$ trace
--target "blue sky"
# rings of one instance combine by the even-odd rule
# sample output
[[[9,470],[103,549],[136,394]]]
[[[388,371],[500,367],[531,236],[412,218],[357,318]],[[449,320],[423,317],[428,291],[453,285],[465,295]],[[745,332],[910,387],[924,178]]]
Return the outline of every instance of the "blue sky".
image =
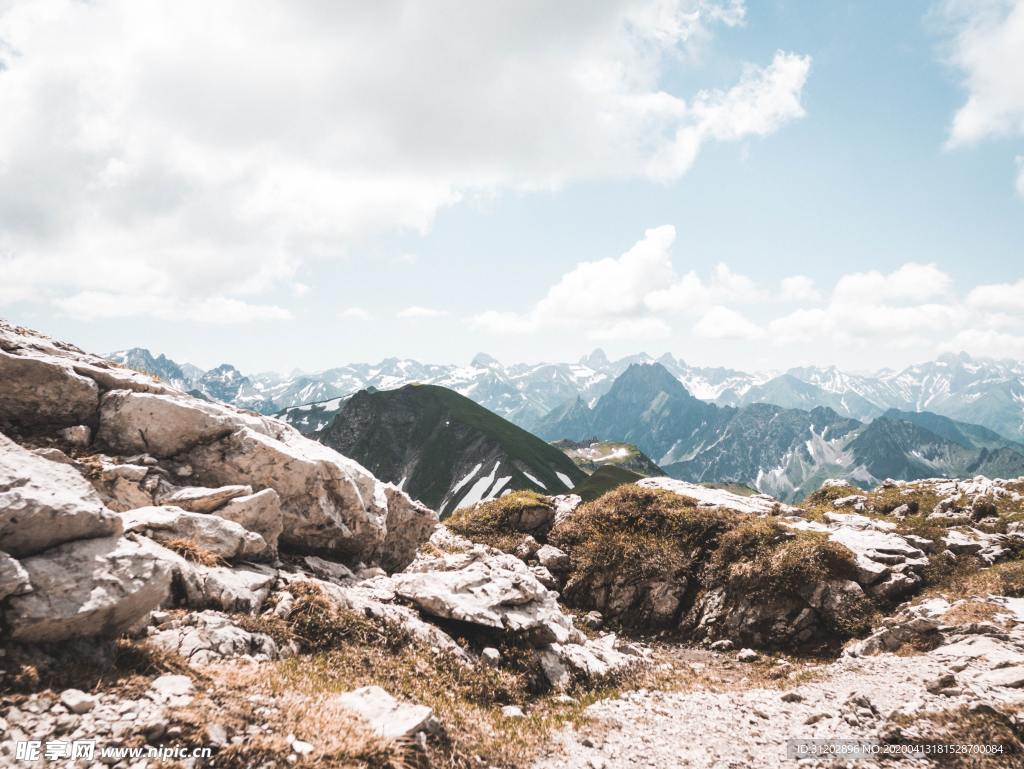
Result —
[[[16,107],[0,124],[0,271],[0,314],[100,352],[139,345],[208,367],[227,360],[248,371],[310,369],[395,355],[458,363],[483,349],[506,361],[574,359],[599,344],[612,354],[671,352],[693,363],[755,369],[834,363],[855,369],[905,365],[951,350],[1024,358],[1024,191],[1015,157],[1024,153],[1024,2],[868,3],[663,1],[550,5],[484,3],[476,16],[423,17],[398,0],[371,11],[343,4],[316,12],[270,3],[265,27],[228,2],[215,16],[188,1],[170,21],[156,5],[99,1],[92,7],[46,0],[36,4],[0,3],[0,101]],[[105,35],[118,25],[132,42],[114,57]]]

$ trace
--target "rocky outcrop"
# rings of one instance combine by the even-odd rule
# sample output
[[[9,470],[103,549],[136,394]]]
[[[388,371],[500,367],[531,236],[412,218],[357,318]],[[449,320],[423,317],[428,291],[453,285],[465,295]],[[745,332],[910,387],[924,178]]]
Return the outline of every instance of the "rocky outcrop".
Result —
[[[178,654],[194,665],[203,665],[232,658],[243,657],[257,661],[273,660],[294,655],[296,651],[293,645],[280,645],[267,634],[245,630],[223,613],[208,610],[189,614],[179,617],[164,617],[153,625],[148,640],[155,645]]]
[[[95,420],[99,399],[99,388],[95,381],[74,371],[68,362],[47,360],[5,352],[4,338],[0,336],[0,379],[3,383],[0,393],[0,426],[33,426],[60,427],[79,424]]]
[[[107,510],[89,483],[71,466],[50,461],[24,449],[0,433],[0,549],[16,557],[33,554],[62,543],[85,538],[106,536],[119,533],[120,523],[116,515]]]
[[[639,480],[636,485],[645,488],[660,489],[693,499],[701,506],[717,507],[744,513],[759,515],[790,514],[798,512],[796,508],[782,503],[768,494],[755,494],[744,496],[721,489],[717,489],[666,477],[656,477]]]
[[[523,562],[514,556],[467,543],[466,549],[457,553],[442,552],[435,556],[422,556],[405,572],[393,575],[390,581],[396,594],[429,615],[464,622],[531,639],[536,644],[563,643],[580,636],[558,605],[556,594],[542,585]]]
[[[177,507],[166,505],[135,509],[121,514],[125,530],[139,532],[159,542],[179,541],[184,540],[225,561],[243,558],[255,558],[267,552],[268,546],[262,537],[238,524],[218,516],[187,512]]]
[[[228,508],[233,518],[254,520],[272,549],[275,535],[283,533],[282,545],[294,549],[330,553],[338,557],[398,569],[412,560],[417,546],[431,534],[437,515],[394,487],[380,482],[358,464],[303,436],[282,422],[192,397],[161,383],[35,333],[0,323],[3,380],[16,383],[0,392],[0,422],[34,434],[52,432],[54,439],[81,450],[83,445],[53,431],[67,425],[97,427],[91,446],[116,454],[144,457],[146,461],[119,461],[109,458],[77,468],[88,472],[107,501],[119,512],[166,502],[192,511],[215,513],[234,499],[273,489],[282,518],[279,530],[270,495]],[[188,477],[193,486],[181,487],[179,479]],[[19,546],[7,550],[17,557]],[[80,538],[73,531],[66,539]]]
[[[66,543],[20,561],[33,588],[29,593],[8,597],[3,610],[3,620],[12,638],[20,641],[53,642],[77,637],[114,636],[124,631],[163,601],[167,594],[170,580],[170,571],[163,563],[150,557],[138,546],[122,537],[113,536]]]

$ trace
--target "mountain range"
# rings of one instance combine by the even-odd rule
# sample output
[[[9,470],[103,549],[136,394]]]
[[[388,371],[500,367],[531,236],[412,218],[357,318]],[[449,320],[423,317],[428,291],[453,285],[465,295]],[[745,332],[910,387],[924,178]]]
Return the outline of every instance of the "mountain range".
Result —
[[[829,478],[841,478],[866,487],[888,478],[961,477],[979,474],[1001,477],[1024,475],[1024,445],[995,430],[930,411],[881,406],[863,393],[884,394],[894,400],[915,398],[914,407],[933,404],[978,413],[986,385],[1004,393],[1012,366],[954,356],[883,379],[870,380],[821,369],[793,371],[759,382],[729,369],[685,369],[677,359],[648,362],[643,356],[611,362],[598,351],[575,364],[554,364],[519,370],[515,379],[493,359],[478,355],[468,369],[450,369],[391,359],[376,367],[346,367],[347,383],[374,382],[351,395],[339,387],[330,399],[288,407],[278,414],[302,431],[366,465],[377,476],[397,484],[441,512],[520,488],[563,494],[587,476],[577,465],[587,452],[602,456],[611,441],[644,459],[628,470],[649,474],[660,471],[684,481],[741,484],[786,500],[797,500]],[[121,364],[145,369],[205,397],[268,411],[286,390],[270,390],[268,375],[251,379],[227,364],[203,372],[138,349],[114,356]],[[308,378],[293,382],[289,397],[320,395]],[[447,385],[401,384],[416,373],[440,377]],[[686,378],[707,396],[720,387],[714,402],[696,397],[683,382]],[[572,396],[541,415],[541,405],[568,393]],[[824,388],[848,388],[841,395]],[[770,396],[783,405],[762,400]]]
[[[1024,446],[984,427],[957,421],[935,413],[886,410],[867,424],[824,405],[807,410],[757,402],[741,406],[722,406],[697,399],[660,363],[631,365],[591,407],[577,399],[570,409],[555,412],[536,429],[539,436],[548,440],[580,440],[593,435],[607,441],[628,441],[653,458],[669,476],[693,482],[720,482],[744,484],[786,500],[799,499],[829,478],[842,478],[865,487],[889,478],[907,480],[930,477],[964,477],[982,474],[994,477],[1024,476]]]
[[[117,363],[155,375],[188,391],[263,413],[279,413],[306,434],[324,428],[347,396],[364,389],[388,390],[412,383],[436,384],[456,391],[527,430],[541,431],[545,423],[560,422],[581,404],[591,408],[632,363],[658,363],[696,399],[722,406],[742,407],[757,403],[807,410],[822,406],[861,422],[869,421],[894,408],[905,412],[928,411],[960,421],[981,425],[1013,440],[1024,440],[1024,363],[973,358],[965,354],[949,355],[897,371],[884,370],[870,374],[852,374],[833,367],[801,367],[782,372],[753,374],[726,368],[698,367],[667,354],[656,360],[643,353],[612,361],[599,349],[574,363],[504,364],[485,354],[476,355],[468,366],[425,364],[409,359],[388,358],[376,364],[354,364],[313,372],[243,374],[228,363],[207,371],[158,356],[140,347],[109,355]],[[317,403],[314,413],[293,408]]]

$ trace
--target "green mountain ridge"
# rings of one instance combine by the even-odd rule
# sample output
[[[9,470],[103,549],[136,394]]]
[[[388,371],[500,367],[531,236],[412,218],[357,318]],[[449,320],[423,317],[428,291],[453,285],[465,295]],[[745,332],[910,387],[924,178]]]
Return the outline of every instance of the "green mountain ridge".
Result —
[[[408,385],[396,390],[355,393],[344,405],[328,426],[316,434],[318,440],[364,465],[380,479],[398,484],[409,494],[446,515],[458,507],[524,488],[547,494],[568,493],[587,476],[563,452],[458,393],[437,385]]]

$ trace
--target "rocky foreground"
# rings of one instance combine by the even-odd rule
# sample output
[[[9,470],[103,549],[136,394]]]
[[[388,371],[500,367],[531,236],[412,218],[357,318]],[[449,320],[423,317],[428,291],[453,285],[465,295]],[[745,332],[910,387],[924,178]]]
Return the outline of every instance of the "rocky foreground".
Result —
[[[443,527],[436,514],[350,460],[273,419],[207,401],[26,329],[0,324],[0,765],[19,765],[32,742],[58,766],[459,766],[784,766],[787,738],[879,738],[893,744],[997,742],[1003,750],[962,766],[1021,766],[1024,667],[1024,480],[887,482],[871,493],[831,482],[798,507],[661,478],[622,487],[585,506],[573,494],[552,498],[521,492],[458,513]],[[950,765],[950,757],[919,754],[899,759],[912,765]],[[183,755],[193,747],[209,748],[210,756]]]

